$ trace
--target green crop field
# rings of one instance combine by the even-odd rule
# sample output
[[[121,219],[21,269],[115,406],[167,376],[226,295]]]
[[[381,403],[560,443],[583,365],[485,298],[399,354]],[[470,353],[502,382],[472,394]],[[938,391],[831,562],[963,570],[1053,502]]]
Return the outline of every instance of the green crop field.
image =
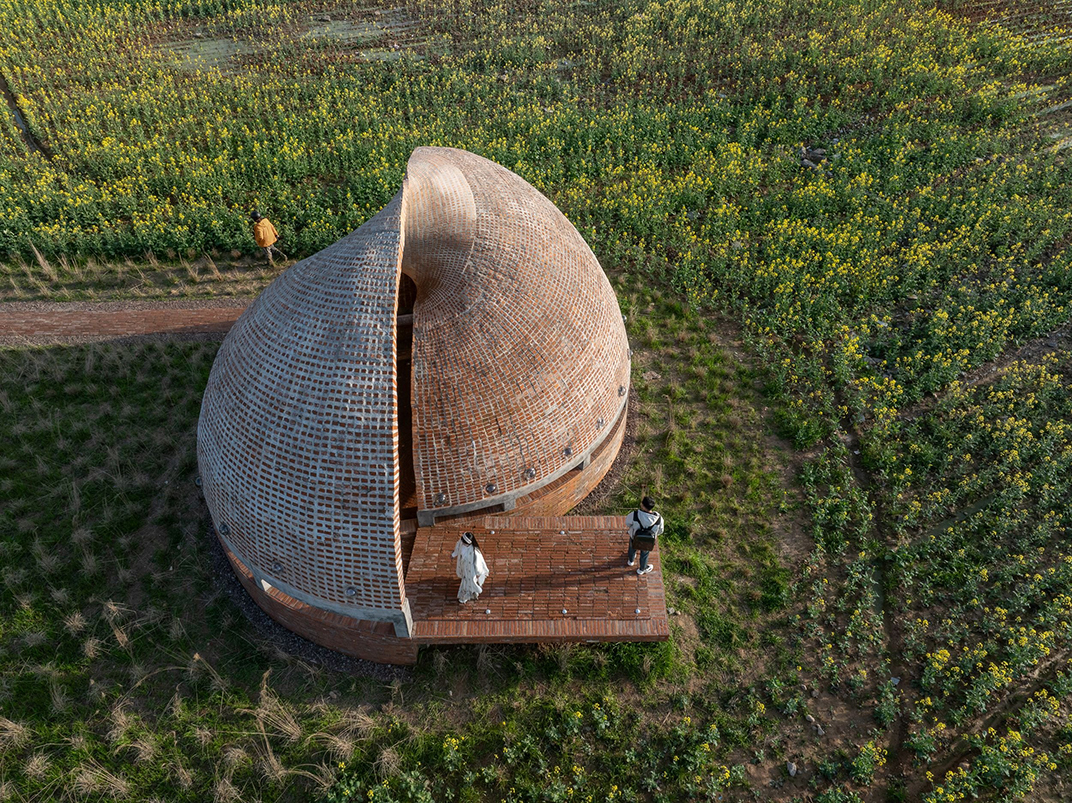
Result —
[[[1072,23],[1063,3],[733,0],[351,3],[266,0],[0,0],[0,302],[252,295],[279,272],[258,264],[247,215],[258,207],[278,225],[291,256],[307,256],[363,223],[398,191],[408,155],[418,144],[463,147],[509,167],[552,199],[592,245],[618,293],[633,347],[638,446],[603,512],[625,512],[648,487],[670,523],[661,547],[673,636],[667,644],[427,649],[414,671],[377,679],[289,656],[243,615],[225,589],[194,480],[196,417],[216,344],[180,342],[0,347],[0,800],[327,801],[860,801],[1063,800],[1072,796],[1072,154]]]

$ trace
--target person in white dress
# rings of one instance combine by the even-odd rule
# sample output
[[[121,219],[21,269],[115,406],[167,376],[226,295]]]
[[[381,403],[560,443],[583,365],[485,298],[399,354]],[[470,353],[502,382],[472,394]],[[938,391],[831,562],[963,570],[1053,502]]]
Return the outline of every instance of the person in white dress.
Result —
[[[458,593],[458,599],[460,603],[464,604],[477,599],[481,592],[483,584],[489,573],[489,569],[476,539],[472,533],[467,531],[463,533],[450,556],[457,559],[456,574],[461,581]]]

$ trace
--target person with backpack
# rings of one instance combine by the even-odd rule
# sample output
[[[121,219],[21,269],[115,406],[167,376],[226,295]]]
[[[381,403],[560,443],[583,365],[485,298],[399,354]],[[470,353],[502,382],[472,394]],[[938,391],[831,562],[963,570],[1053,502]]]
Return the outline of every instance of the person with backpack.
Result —
[[[643,575],[653,570],[653,566],[648,563],[649,554],[654,549],[657,537],[663,533],[664,525],[661,515],[654,510],[654,501],[648,496],[644,496],[639,509],[635,510],[628,518],[630,540],[629,544],[627,565],[631,567],[635,564],[636,552],[640,552],[640,565],[637,571],[637,575]]]

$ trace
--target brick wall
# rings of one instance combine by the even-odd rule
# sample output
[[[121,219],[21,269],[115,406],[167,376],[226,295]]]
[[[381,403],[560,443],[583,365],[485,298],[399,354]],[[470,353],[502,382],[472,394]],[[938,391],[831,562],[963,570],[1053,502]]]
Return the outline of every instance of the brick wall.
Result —
[[[624,408],[615,428],[601,446],[593,453],[589,466],[574,471],[532,494],[518,499],[512,514],[532,516],[559,516],[569,511],[581,502],[599,483],[611,468],[622,444],[628,411]]]
[[[401,193],[386,208],[352,234],[285,271],[247,308],[220,348],[206,388],[198,429],[198,462],[206,500],[221,541],[259,577],[307,604],[374,620],[394,616],[403,627],[404,588],[399,534],[394,322],[399,268]]]
[[[489,515],[522,516],[561,516],[571,510],[588,496],[610,470],[619,452],[625,434],[628,411],[626,406],[605,441],[593,452],[588,466],[574,469],[562,477],[517,499],[513,510],[503,511],[494,507],[461,514],[437,517],[435,524],[477,522]]]
[[[424,510],[451,514],[485,501],[491,507],[501,498],[533,493],[607,436],[629,387],[629,346],[614,290],[581,235],[550,201],[516,174],[480,156],[450,148],[417,148],[409,161],[405,183],[403,271],[415,281],[413,368],[415,468],[419,507]]]
[[[270,617],[288,629],[317,644],[351,656],[380,663],[411,665],[416,663],[419,645],[411,639],[399,638],[394,635],[394,626],[388,622],[371,622],[326,611],[303,603],[273,588],[266,591],[257,583],[249,569],[224,545],[224,550],[235,572],[246,591]]]

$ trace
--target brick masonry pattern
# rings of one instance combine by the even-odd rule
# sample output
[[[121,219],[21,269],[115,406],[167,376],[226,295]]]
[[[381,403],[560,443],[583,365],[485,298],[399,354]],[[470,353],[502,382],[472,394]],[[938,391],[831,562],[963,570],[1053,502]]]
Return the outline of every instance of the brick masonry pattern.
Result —
[[[643,577],[626,565],[627,527],[623,517],[489,517],[464,527],[475,534],[491,571],[478,600],[462,605],[456,599],[458,584],[451,554],[463,527],[441,526],[419,529],[406,581],[414,618],[414,639],[428,644],[491,642],[495,643],[620,640],[643,641],[665,640],[668,636],[665,596],[657,548],[650,559],[657,569]]]
[[[206,499],[222,541],[254,574],[306,603],[367,617],[370,611],[400,611],[404,602],[399,534],[394,320],[400,241],[401,193],[384,210],[351,235],[284,272],[247,309],[220,347],[206,390],[198,430],[198,460]]]
[[[423,509],[449,508],[499,496],[530,492],[545,484],[603,438],[619,416],[629,384],[629,346],[614,291],[584,239],[552,203],[513,172],[473,154],[448,148],[418,148],[409,161],[405,186],[403,271],[413,279],[419,291],[414,311],[413,387],[418,500]]]
[[[237,321],[220,350],[206,390],[198,432],[198,457],[205,495],[221,540],[249,592],[275,619],[319,643],[376,660],[396,661],[409,655],[393,638],[406,632],[403,563],[420,536],[400,521],[396,356],[399,276],[404,270],[417,286],[413,320],[413,435],[418,504],[426,508],[448,508],[513,494],[520,513],[562,514],[587,494],[609,469],[621,443],[629,378],[629,348],[614,292],[584,240],[549,201],[514,174],[480,157],[451,149],[419,148],[411,157],[403,189],[381,213],[345,239],[292,267],[268,287]],[[634,627],[618,637],[659,638],[658,629],[642,633]],[[591,450],[591,463],[577,463]]]

